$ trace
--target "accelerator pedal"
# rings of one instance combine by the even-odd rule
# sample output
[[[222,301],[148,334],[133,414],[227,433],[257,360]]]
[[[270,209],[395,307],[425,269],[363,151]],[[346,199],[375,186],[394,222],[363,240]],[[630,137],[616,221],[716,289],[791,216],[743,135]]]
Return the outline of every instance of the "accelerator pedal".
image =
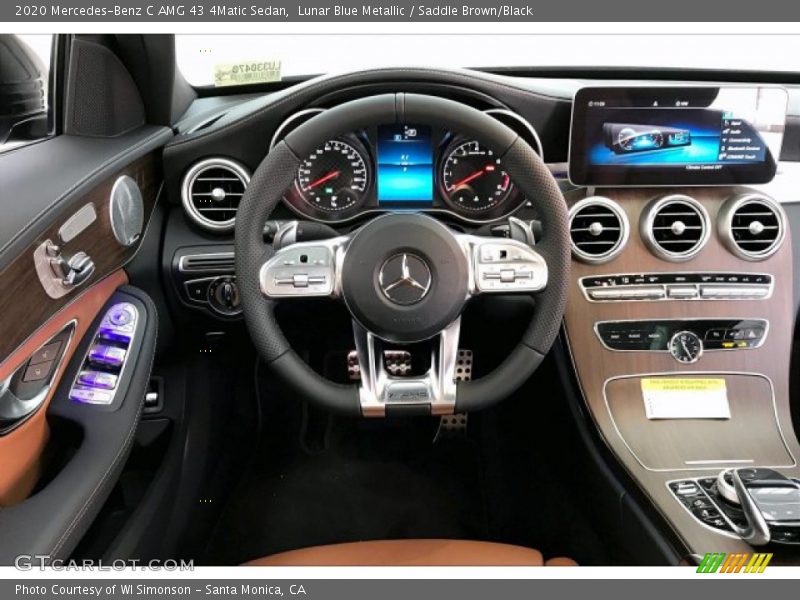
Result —
[[[434,443],[442,439],[461,437],[465,437],[467,432],[468,416],[466,413],[458,413],[451,415],[445,415],[441,416],[438,428],[434,438]],[[466,349],[459,349],[457,359],[454,380],[457,382],[471,380],[473,368],[473,354],[472,350]]]

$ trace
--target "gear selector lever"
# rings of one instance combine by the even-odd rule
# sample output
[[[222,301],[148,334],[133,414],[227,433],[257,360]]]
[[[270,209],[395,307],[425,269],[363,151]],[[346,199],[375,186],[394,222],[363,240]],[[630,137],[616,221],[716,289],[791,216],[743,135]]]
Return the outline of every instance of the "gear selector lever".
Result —
[[[746,521],[744,526],[734,525],[734,531],[745,541],[754,546],[766,545],[771,541],[787,543],[800,543],[800,483],[772,469],[766,468],[739,468],[720,475],[720,479],[728,485],[732,484],[735,500],[740,506]],[[720,484],[721,492],[724,485]],[[733,496],[728,500],[734,500]]]

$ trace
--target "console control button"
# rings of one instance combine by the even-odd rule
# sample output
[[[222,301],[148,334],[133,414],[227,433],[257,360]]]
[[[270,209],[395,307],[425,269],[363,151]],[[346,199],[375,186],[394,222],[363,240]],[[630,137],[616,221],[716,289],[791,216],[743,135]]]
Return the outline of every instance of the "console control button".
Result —
[[[229,316],[237,314],[241,312],[240,293],[235,277],[226,276],[214,280],[208,288],[208,301],[211,308],[218,313]]]
[[[736,350],[759,347],[764,341],[767,334],[767,321],[760,319],[676,319],[670,320],[635,321],[609,321],[596,323],[595,331],[603,344],[612,350],[659,351],[669,351],[669,341],[678,332],[690,333],[701,341],[705,350]]]
[[[595,300],[616,300],[621,298],[620,294],[618,290],[614,288],[599,288],[595,289],[589,289],[588,293],[590,297]]]
[[[590,298],[597,300],[657,300],[665,298],[665,292],[663,288],[659,287],[631,286],[621,286],[617,287],[612,287],[592,289],[588,291]]]
[[[667,288],[667,295],[669,298],[680,299],[690,299],[698,297],[698,290],[696,286],[669,285]]]
[[[209,286],[212,280],[211,278],[206,278],[202,279],[197,279],[184,282],[184,287],[186,294],[190,301],[199,304],[204,304],[207,300]]]
[[[700,522],[707,526],[726,531],[733,531],[727,521],[707,492],[707,483],[714,484],[715,478],[708,478],[699,481],[689,480],[669,483],[669,487],[678,501]]]
[[[597,301],[673,300],[758,300],[768,297],[772,288],[772,276],[766,274],[748,273],[649,273],[583,277],[580,283],[589,299]],[[642,293],[637,293],[636,288],[645,289]],[[653,292],[652,288],[659,289],[660,293]]]
[[[713,508],[713,505],[710,500],[709,500],[703,496],[698,496],[691,500],[690,505],[693,510],[709,509]]]
[[[748,286],[726,285],[700,285],[700,297],[707,299],[758,299],[766,297],[770,291],[767,286],[756,285]]]
[[[721,515],[719,515],[714,517],[703,519],[703,522],[709,525],[718,529],[730,530],[730,527]]]
[[[714,509],[709,502],[709,506],[697,508],[692,511],[697,517],[704,521],[718,518],[721,516],[718,510]]]
[[[699,487],[692,481],[686,481],[682,482],[677,482],[670,485],[674,492],[680,496],[687,496],[689,495],[693,496],[699,494],[701,491]]]

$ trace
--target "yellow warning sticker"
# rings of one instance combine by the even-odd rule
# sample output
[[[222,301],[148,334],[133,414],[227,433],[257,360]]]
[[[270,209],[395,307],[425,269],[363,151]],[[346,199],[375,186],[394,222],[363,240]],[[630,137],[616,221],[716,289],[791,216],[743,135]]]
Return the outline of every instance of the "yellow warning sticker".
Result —
[[[669,378],[642,378],[641,383],[642,391],[690,391],[695,392],[726,390],[726,383],[725,379],[719,378],[683,378],[671,377]]]
[[[725,378],[686,378],[670,377],[668,378],[641,378],[641,387],[647,419],[727,419],[731,417]]]

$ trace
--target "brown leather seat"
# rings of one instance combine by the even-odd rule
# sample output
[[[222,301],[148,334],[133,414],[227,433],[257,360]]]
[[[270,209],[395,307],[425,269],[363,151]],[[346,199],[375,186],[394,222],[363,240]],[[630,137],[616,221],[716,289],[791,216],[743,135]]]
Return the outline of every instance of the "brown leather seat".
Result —
[[[541,553],[537,550],[511,545],[486,542],[436,539],[421,539],[417,540],[387,540],[347,543],[313,547],[285,552],[247,562],[244,566],[544,566],[577,566],[571,559],[561,557],[544,561]]]

